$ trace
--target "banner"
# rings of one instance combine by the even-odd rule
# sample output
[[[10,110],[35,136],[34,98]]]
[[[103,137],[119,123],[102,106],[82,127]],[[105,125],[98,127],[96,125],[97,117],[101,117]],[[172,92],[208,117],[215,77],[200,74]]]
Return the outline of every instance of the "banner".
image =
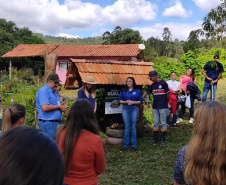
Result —
[[[121,106],[118,100],[120,94],[120,90],[118,89],[106,89],[105,98],[105,114],[118,114],[122,113],[122,104]]]

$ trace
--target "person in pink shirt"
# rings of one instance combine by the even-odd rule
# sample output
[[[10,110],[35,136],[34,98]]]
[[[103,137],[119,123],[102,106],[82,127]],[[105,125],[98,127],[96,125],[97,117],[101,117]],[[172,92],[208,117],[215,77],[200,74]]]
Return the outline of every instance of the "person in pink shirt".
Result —
[[[187,89],[188,82],[189,83],[195,83],[196,85],[197,80],[195,74],[195,72],[193,68],[189,67],[185,75],[181,75],[180,78],[181,89],[180,92],[182,95],[188,95],[190,93]],[[185,102],[181,102],[181,109],[179,111],[179,115],[177,121],[177,123],[179,123],[181,122],[186,109],[185,104]],[[189,123],[193,123],[194,119],[193,120],[194,110],[194,99],[191,95],[190,97],[191,101],[191,108],[189,108],[190,118]]]

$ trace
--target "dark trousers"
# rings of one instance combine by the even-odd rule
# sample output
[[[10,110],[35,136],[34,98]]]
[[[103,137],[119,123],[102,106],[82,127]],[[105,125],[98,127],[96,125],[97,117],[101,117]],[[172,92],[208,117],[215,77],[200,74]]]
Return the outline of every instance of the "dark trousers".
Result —
[[[186,110],[185,102],[182,102],[181,104],[180,102],[181,108],[179,111],[179,116],[177,117],[182,118],[183,118],[184,114]],[[194,114],[194,99],[191,95],[190,97],[191,101],[191,108],[189,108],[190,118],[193,118]]]

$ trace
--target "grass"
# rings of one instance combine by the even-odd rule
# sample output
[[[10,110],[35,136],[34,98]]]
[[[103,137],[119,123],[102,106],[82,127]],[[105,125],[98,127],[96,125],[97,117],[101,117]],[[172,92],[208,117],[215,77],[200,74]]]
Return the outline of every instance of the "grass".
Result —
[[[153,146],[149,144],[152,137],[152,133],[150,127],[145,127],[144,132],[144,138],[138,138],[138,151],[134,152],[131,148],[126,151],[122,151],[122,146],[110,145],[105,143],[104,146],[106,158],[106,168],[105,172],[98,176],[99,182],[100,185],[136,185],[134,184],[143,185],[173,185],[173,175],[174,165],[177,153],[183,146],[187,145],[190,139],[192,133],[193,125],[188,123],[188,109],[180,128],[169,128],[165,147],[157,145]],[[217,94],[216,100],[226,103],[226,98],[225,94],[226,88],[224,85],[226,83],[226,79],[219,81],[218,85]],[[196,101],[195,106],[200,102]]]

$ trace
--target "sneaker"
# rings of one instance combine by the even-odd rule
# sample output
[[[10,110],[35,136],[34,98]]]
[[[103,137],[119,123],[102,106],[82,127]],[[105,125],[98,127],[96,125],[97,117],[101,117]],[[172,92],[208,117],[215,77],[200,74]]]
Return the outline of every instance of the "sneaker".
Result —
[[[162,146],[166,144],[164,143],[166,142],[162,141],[160,142],[160,146]]]
[[[189,123],[193,124],[194,120],[192,117],[191,117],[189,121]]]
[[[131,148],[135,151],[137,151],[137,147],[133,147]]]
[[[180,118],[178,118],[176,123],[178,124],[178,123],[182,122],[182,119]]]

